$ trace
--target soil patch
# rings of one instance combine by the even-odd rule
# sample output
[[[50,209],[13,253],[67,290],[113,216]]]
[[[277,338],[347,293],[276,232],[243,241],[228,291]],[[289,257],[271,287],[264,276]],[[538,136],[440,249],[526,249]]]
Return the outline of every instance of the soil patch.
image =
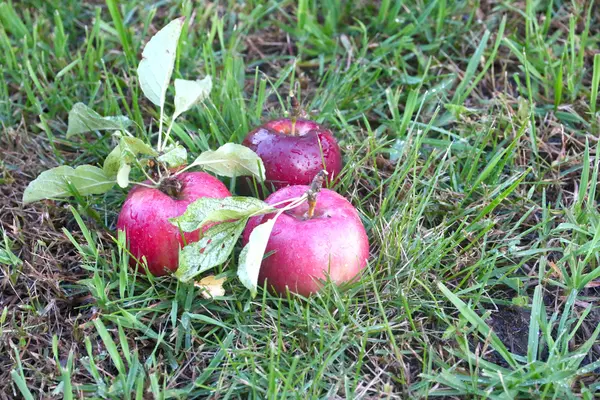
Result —
[[[79,327],[88,317],[81,314],[80,306],[83,294],[69,294],[65,289],[88,275],[80,267],[80,257],[68,239],[61,231],[64,226],[78,239],[80,235],[72,225],[72,216],[68,209],[51,202],[22,205],[22,194],[27,185],[40,171],[54,166],[48,144],[41,139],[30,137],[25,130],[17,131],[8,129],[0,137],[0,194],[0,225],[9,240],[11,251],[21,260],[9,265],[0,265],[0,313],[7,307],[7,318],[2,327],[3,332],[0,338],[0,399],[15,398],[18,393],[13,386],[10,374],[19,359],[28,384],[35,396],[50,392],[55,384],[53,379],[58,373],[52,350],[53,335],[57,335],[59,354],[67,356],[70,350],[74,350],[76,359],[84,355],[83,340],[84,334]],[[78,352],[80,345],[83,353]]]

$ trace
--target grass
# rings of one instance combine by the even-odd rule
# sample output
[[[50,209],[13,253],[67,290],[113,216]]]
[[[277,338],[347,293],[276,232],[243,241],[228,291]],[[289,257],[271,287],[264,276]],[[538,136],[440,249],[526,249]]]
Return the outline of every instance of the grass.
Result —
[[[1,154],[0,163],[2,240],[0,247],[0,398],[62,396],[66,398],[427,398],[431,397],[550,398],[594,398],[600,390],[599,340],[600,216],[598,209],[598,87],[600,80],[600,11],[593,1],[455,2],[442,0],[397,2],[287,1],[214,2],[113,0],[98,2],[25,0],[0,3],[0,48],[4,57],[0,87]],[[335,188],[357,207],[372,243],[370,264],[360,281],[342,289],[327,285],[321,294],[307,299],[275,298],[262,289],[254,300],[235,278],[235,256],[215,272],[228,278],[225,297],[206,301],[195,288],[169,279],[130,273],[123,237],[114,237],[115,218],[126,193],[117,189],[106,195],[23,206],[20,201],[24,187],[42,170],[58,164],[99,163],[115,145],[109,132],[65,138],[67,112],[81,100],[102,115],[130,115],[141,138],[155,131],[158,114],[137,85],[135,70],[144,42],[169,20],[181,14],[187,18],[176,64],[175,77],[214,76],[211,101],[187,114],[175,126],[172,133],[194,153],[231,141],[239,143],[251,128],[286,111],[289,90],[299,84],[302,107],[335,132],[344,152],[345,169]]]

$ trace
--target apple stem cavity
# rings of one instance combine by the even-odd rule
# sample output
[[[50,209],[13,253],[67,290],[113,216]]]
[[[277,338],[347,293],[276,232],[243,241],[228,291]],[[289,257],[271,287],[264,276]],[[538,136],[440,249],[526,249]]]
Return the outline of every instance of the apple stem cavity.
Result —
[[[316,206],[317,200],[317,195],[320,191],[324,182],[325,178],[329,173],[325,170],[321,170],[313,179],[309,189],[306,193],[306,195],[309,207],[305,217],[307,219],[313,218]]]
[[[183,184],[180,180],[172,178],[167,178],[160,181],[159,190],[170,197],[176,200],[179,199],[183,188]]]

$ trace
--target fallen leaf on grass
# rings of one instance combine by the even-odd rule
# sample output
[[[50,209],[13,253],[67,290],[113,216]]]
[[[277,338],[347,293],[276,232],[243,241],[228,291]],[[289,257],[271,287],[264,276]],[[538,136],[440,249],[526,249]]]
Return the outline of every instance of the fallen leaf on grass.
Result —
[[[217,278],[213,275],[204,278],[194,283],[194,286],[203,290],[201,292],[204,297],[208,299],[219,296],[224,296],[225,292],[223,286],[224,282],[227,281],[225,277],[221,278]]]

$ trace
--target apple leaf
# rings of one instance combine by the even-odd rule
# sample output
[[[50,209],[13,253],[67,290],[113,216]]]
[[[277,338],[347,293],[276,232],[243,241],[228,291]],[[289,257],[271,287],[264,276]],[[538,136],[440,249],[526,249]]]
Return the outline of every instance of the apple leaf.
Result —
[[[69,189],[69,184],[73,186],[81,195],[98,194],[104,193],[111,189],[115,183],[115,179],[109,176],[100,168],[90,165],[83,165],[76,168],[68,166],[61,166],[43,172],[33,181],[28,186],[24,191],[23,200],[25,204],[44,199],[58,199],[71,196],[72,192]]]
[[[220,278],[216,278],[213,274],[204,278],[199,281],[194,283],[194,286],[202,290],[202,296],[207,299],[211,298],[225,295],[225,291],[223,287],[224,282],[226,281],[226,277]]]
[[[257,285],[260,268],[271,233],[279,213],[274,216],[274,217],[263,223],[255,227],[251,233],[248,242],[241,252],[239,258],[237,275],[243,285],[251,291],[252,296],[255,296],[257,292]]]
[[[273,208],[263,201],[249,197],[234,196],[219,199],[213,198],[200,198],[188,205],[186,211],[180,216],[170,219],[171,222],[185,232],[191,232],[196,230],[209,223],[228,221],[235,220],[265,213],[272,212]]]
[[[200,154],[192,164],[199,166],[205,169],[222,176],[232,177],[241,176],[254,176],[261,181],[264,180],[264,166],[260,157],[252,150],[242,145],[231,143],[227,143],[214,151],[206,151]]]
[[[181,79],[175,79],[175,111],[173,117],[174,120],[180,115],[193,107],[194,105],[208,97],[212,88],[212,81],[211,76],[207,76],[203,79],[194,81]]]
[[[115,116],[103,117],[92,109],[82,103],[76,103],[68,114],[68,127],[66,137],[68,138],[73,135],[92,131],[107,130],[119,130],[124,129],[131,125],[131,120],[124,116]]]
[[[247,218],[233,222],[225,222],[214,226],[205,231],[202,238],[197,242],[191,243],[179,250],[179,265],[174,275],[182,282],[187,282],[199,274],[207,270],[225,262],[233,251],[234,247],[246,224]]]
[[[142,53],[142,59],[138,66],[137,72],[141,88],[144,94],[151,102],[160,107],[164,106],[166,92],[170,81],[175,62],[177,45],[184,22],[184,16],[172,21],[155,34],[146,44]]]
[[[118,184],[121,188],[126,188],[129,184],[129,175],[131,170],[131,166],[130,165],[126,163],[122,163],[118,171],[116,178],[116,180]]]
[[[140,154],[151,156],[157,156],[157,152],[149,145],[140,139],[134,137],[126,136],[122,136],[120,142],[122,157],[126,158],[126,162],[133,162],[139,153]]]
[[[129,173],[131,169],[130,164],[134,163],[139,154],[150,156],[156,156],[157,154],[153,148],[140,139],[134,137],[122,136],[118,132],[115,136],[120,137],[120,143],[109,153],[104,162],[103,169],[106,175],[112,177],[116,177],[120,187],[126,187],[129,183]]]
[[[120,145],[117,145],[105,159],[104,161],[103,168],[104,171],[107,176],[116,177],[120,167],[121,161],[121,150]]]
[[[183,165],[187,163],[187,151],[182,145],[176,144],[166,148],[164,153],[157,158],[158,161],[166,163],[170,167],[174,168]]]

